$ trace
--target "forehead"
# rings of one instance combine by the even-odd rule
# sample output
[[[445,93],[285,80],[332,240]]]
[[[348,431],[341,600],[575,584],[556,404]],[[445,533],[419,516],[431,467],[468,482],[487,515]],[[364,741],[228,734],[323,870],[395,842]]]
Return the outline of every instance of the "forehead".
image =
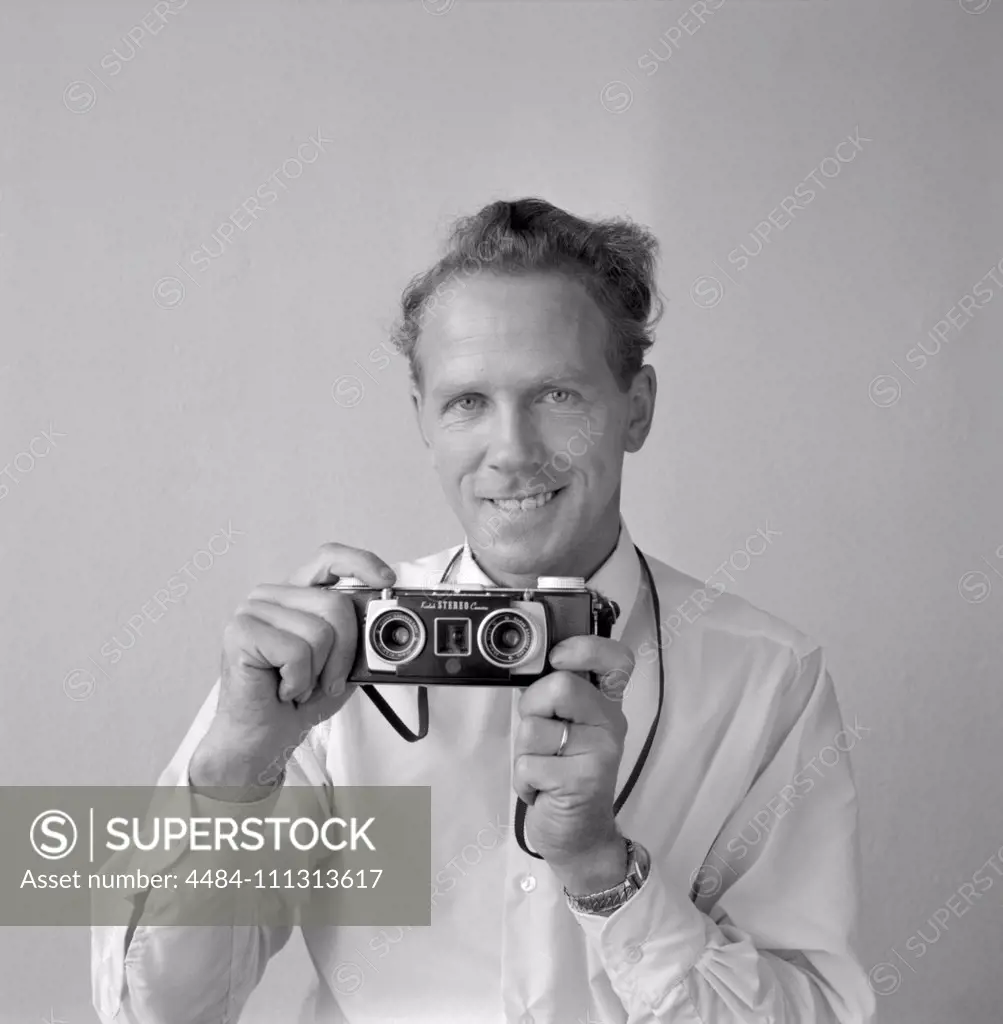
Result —
[[[456,294],[436,305],[425,323],[417,349],[424,381],[432,387],[439,379],[487,373],[494,380],[575,374],[591,376],[609,373],[604,353],[608,327],[604,317],[581,283],[564,274],[555,273],[506,276],[483,273],[468,278],[458,277],[446,283]]]

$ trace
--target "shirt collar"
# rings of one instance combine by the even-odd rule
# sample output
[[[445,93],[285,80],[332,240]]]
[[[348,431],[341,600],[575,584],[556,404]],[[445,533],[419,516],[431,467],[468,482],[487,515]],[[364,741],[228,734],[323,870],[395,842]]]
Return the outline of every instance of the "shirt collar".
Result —
[[[620,640],[637,598],[641,571],[635,547],[625,523],[621,517],[618,543],[608,558],[586,582],[587,587],[616,602],[621,610],[612,631],[612,638]],[[461,584],[480,584],[489,588],[496,585],[477,563],[469,546],[469,541],[465,539],[459,563],[451,576],[453,582]]]

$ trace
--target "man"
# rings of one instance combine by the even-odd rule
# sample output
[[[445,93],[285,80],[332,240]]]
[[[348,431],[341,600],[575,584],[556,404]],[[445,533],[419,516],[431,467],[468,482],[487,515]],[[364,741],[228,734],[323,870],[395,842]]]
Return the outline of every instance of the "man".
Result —
[[[331,543],[285,584],[257,586],[226,630],[221,677],[159,784],[246,787],[248,800],[267,800],[276,785],[429,785],[433,803],[432,927],[303,929],[317,975],[313,1005],[302,1020],[359,1021],[684,1024],[859,1024],[873,1014],[873,998],[853,951],[857,882],[855,789],[845,752],[819,763],[820,751],[850,749],[822,649],[786,623],[636,551],[620,513],[622,458],[643,446],[652,422],[657,378],[643,360],[656,316],[655,239],[628,221],[588,222],[536,199],[494,203],[457,225],[445,256],[405,291],[396,343],[409,360],[417,425],[466,539],[464,545],[391,569],[374,554]],[[553,649],[550,673],[526,688],[440,686],[429,691],[430,731],[422,741],[407,745],[346,680],[358,631],[347,597],[320,586],[349,575],[373,585],[429,586],[448,571],[451,582],[533,587],[539,575],[578,576],[620,606],[612,637],[573,637]],[[105,1022],[235,1022],[289,928],[175,928],[143,926],[94,929],[95,1004]],[[392,686],[381,691],[400,717],[414,721],[414,687]],[[525,840],[541,861],[517,845],[511,826],[516,796],[526,801]]]

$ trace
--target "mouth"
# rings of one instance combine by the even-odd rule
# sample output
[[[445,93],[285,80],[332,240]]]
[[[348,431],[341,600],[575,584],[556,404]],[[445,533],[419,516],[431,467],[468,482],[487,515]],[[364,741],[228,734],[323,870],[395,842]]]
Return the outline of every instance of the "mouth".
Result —
[[[536,510],[550,504],[565,488],[561,487],[522,499],[516,498],[488,498],[482,499],[492,506],[505,513],[528,512]]]

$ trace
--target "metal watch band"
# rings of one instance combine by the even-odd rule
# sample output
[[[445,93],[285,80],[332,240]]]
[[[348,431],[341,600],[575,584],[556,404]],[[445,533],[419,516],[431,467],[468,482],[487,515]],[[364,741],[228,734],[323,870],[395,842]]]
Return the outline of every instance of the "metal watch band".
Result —
[[[650,870],[650,856],[644,847],[628,838],[626,844],[628,865],[626,878],[616,886],[597,893],[577,896],[564,890],[567,901],[572,910],[582,913],[607,916],[623,905],[640,889]]]

